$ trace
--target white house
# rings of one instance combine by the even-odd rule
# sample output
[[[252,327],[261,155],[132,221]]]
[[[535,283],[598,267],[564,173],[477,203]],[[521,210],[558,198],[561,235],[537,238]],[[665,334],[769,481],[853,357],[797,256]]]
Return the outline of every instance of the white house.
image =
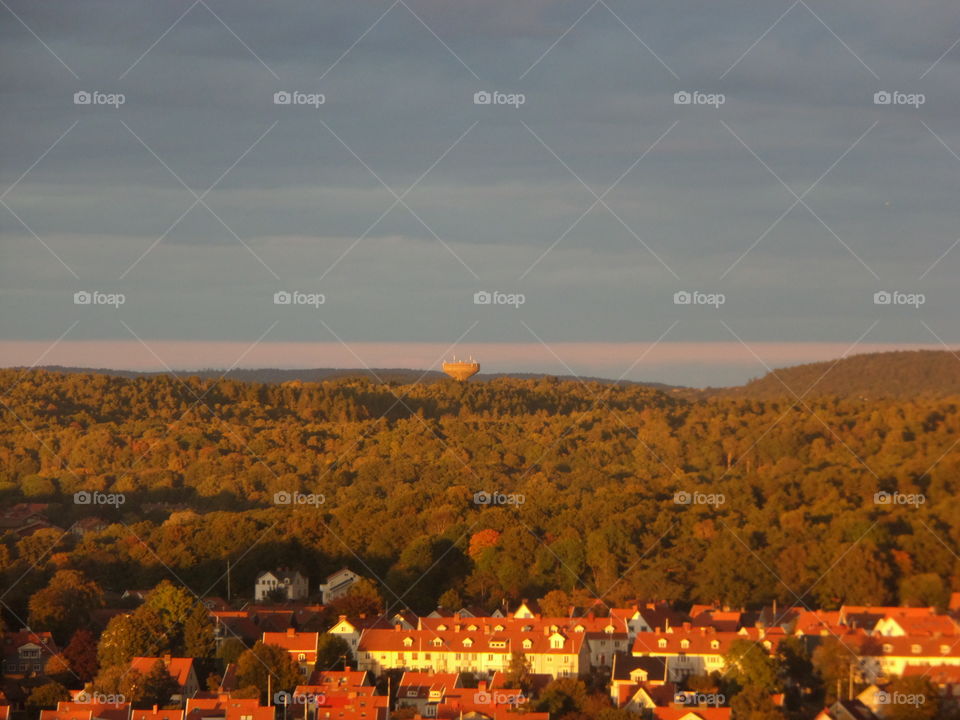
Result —
[[[271,592],[278,589],[284,589],[286,600],[305,600],[308,595],[308,580],[298,571],[282,568],[276,571],[267,571],[260,574],[257,578],[255,588],[255,601],[260,602],[266,600]]]
[[[345,595],[353,584],[359,580],[360,576],[345,567],[326,577],[326,582],[321,584],[319,588],[322,596],[321,601],[323,604],[327,604]]]

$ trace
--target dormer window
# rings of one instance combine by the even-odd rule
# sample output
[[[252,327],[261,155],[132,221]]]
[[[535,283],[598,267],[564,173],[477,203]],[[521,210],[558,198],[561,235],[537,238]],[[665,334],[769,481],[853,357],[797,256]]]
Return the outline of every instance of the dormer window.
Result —
[[[463,645],[466,647],[472,647],[474,641],[470,638],[465,638],[463,641]]]
[[[410,637],[405,637],[403,641],[403,645],[406,647],[410,647],[413,643],[413,639]]]
[[[940,649],[941,654],[945,655],[949,654],[950,649],[948,645],[942,645],[941,644]]]
[[[528,649],[532,648],[532,641],[528,638],[523,640],[522,645],[524,649]]]
[[[711,649],[719,649],[720,645],[719,641],[715,639],[711,641],[710,645]]]
[[[893,652],[893,648],[891,644],[887,643],[883,644],[882,649],[884,653],[888,654]]]
[[[915,644],[911,646],[911,652],[914,654],[920,654],[921,652],[921,646],[917,644]]]
[[[534,628],[530,625],[525,625],[521,628],[523,632],[532,632]]]
[[[474,624],[470,624],[467,629],[472,632],[477,630],[479,628]]]
[[[660,638],[658,641],[658,647],[661,648],[666,648],[667,646],[667,640],[664,638]]]
[[[438,626],[438,630],[441,631],[445,631],[448,629],[446,625],[445,624],[441,624]]]
[[[689,640],[685,639],[682,639],[680,643],[680,647],[683,649],[687,649],[690,645]]]
[[[551,649],[562,649],[564,645],[564,637],[556,635],[551,638]]]
[[[440,647],[443,641],[439,638],[434,638],[432,641],[432,645],[435,647]]]
[[[499,624],[494,627],[495,631],[500,632],[504,631],[504,626],[500,624]]]

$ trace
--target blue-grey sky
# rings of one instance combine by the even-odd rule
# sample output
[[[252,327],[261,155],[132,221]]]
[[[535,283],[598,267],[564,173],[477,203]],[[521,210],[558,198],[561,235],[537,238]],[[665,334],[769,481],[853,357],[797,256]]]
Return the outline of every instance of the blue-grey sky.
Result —
[[[127,367],[431,365],[453,353],[477,355],[488,370],[534,370],[705,385],[739,382],[773,365],[872,349],[957,343],[960,161],[960,6],[944,1],[627,2],[623,0],[393,0],[301,2],[92,0],[81,3],[5,0],[0,8],[0,365],[51,363]],[[275,292],[303,292],[288,305],[274,303]],[[480,92],[497,94],[506,104],[476,104]],[[489,305],[474,302],[480,292],[497,293]],[[76,292],[94,293],[90,304],[76,304]],[[294,94],[291,104],[275,103],[278,91]],[[691,292],[691,304],[677,304],[676,292]]]

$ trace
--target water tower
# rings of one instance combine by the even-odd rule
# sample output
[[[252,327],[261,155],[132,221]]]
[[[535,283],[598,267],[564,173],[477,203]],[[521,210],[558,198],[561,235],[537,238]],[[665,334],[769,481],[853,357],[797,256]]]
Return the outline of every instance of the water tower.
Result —
[[[469,361],[459,361],[454,357],[451,362],[444,362],[441,369],[449,376],[457,381],[464,382],[477,373],[481,366],[471,357]]]

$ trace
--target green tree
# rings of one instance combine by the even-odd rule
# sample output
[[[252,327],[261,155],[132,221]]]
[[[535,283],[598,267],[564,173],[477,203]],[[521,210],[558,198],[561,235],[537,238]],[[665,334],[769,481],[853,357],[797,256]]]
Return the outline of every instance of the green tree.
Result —
[[[281,691],[291,691],[302,680],[298,665],[283,648],[258,641],[251,649],[244,652],[237,661],[237,678],[240,687],[255,686],[260,690],[262,699],[266,699],[269,678],[269,688],[275,693]]]
[[[349,644],[341,637],[327,633],[323,633],[319,635],[316,668],[320,670],[342,670],[345,664],[352,664],[353,656]]]
[[[519,688],[525,693],[529,692],[532,684],[532,666],[523,652],[513,650],[505,675],[506,688]]]
[[[375,616],[383,612],[384,606],[383,598],[375,583],[366,578],[361,578],[352,584],[345,595],[333,601],[331,605],[337,614],[345,615],[356,620],[360,615]]]
[[[549,683],[542,691],[537,705],[538,711],[547,712],[553,717],[562,717],[570,713],[580,713],[586,704],[588,696],[585,684],[576,678],[558,678]]]
[[[770,693],[756,686],[748,686],[734,696],[730,702],[733,716],[739,720],[784,720],[784,715],[774,704]]]
[[[150,669],[145,675],[143,681],[143,691],[142,702],[147,705],[164,705],[179,688],[178,684],[171,675],[167,666],[162,659],[158,658]]]
[[[70,699],[69,691],[61,684],[57,682],[50,682],[33,689],[27,699],[26,704],[31,707],[38,708],[56,708],[59,701],[66,701]]]
[[[159,616],[148,608],[140,608],[132,614],[117,616],[111,619],[101,637],[98,647],[98,657],[101,668],[118,665],[127,666],[133,657],[142,656],[150,657],[159,656],[167,647],[167,641]]]
[[[840,693],[846,688],[857,663],[856,649],[845,644],[839,639],[833,636],[824,638],[812,653],[812,665],[823,686],[825,693],[825,701],[829,704],[840,698],[837,688],[841,688]]]
[[[737,639],[732,642],[728,651],[724,657],[727,676],[742,688],[752,688],[768,694],[777,691],[780,685],[778,664],[762,644],[745,639]]]
[[[90,611],[103,605],[103,592],[96,583],[86,578],[83,573],[75,570],[60,570],[54,574],[47,586],[32,595],[29,602],[29,619],[32,627],[48,629],[63,642],[76,630],[89,622]]]
[[[882,707],[884,720],[931,720],[941,717],[942,701],[940,694],[937,689],[927,678],[920,676],[896,678],[887,689],[885,696],[890,702]]]

